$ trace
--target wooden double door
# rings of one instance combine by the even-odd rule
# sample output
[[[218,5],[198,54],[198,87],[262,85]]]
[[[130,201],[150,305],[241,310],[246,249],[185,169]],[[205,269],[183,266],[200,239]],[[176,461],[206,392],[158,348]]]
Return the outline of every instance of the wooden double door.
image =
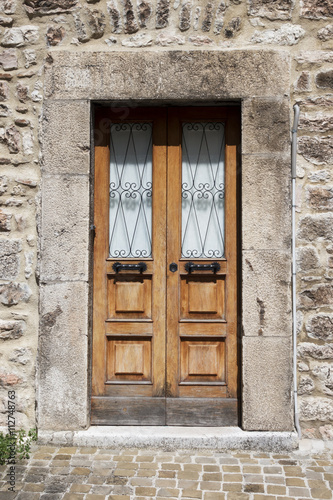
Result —
[[[239,111],[232,107],[180,107],[120,109],[98,107],[95,114],[94,236],[92,396],[91,405],[92,425],[166,425],[221,426],[238,425],[237,390],[237,222],[236,186],[237,149],[240,139]]]

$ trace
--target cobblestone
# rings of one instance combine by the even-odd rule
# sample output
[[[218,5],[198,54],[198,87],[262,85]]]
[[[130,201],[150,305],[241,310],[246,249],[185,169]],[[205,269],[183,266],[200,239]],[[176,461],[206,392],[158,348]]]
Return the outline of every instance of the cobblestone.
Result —
[[[67,500],[182,500],[279,500],[332,499],[333,463],[333,453],[306,455],[295,452],[285,455],[252,452],[246,453],[233,452],[221,453],[214,451],[197,451],[179,450],[173,453],[160,450],[106,450],[94,448],[74,448],[40,447],[36,446],[29,460],[16,464],[16,478],[15,493],[10,493],[6,467],[0,467],[0,499]],[[67,467],[52,467],[59,462]]]

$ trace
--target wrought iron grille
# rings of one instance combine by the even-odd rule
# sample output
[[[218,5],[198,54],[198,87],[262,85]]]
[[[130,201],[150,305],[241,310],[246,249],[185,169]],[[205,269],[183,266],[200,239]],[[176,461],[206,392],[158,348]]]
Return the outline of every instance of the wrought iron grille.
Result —
[[[110,163],[110,182],[109,191],[110,197],[109,238],[109,257],[114,258],[146,258],[152,256],[152,246],[151,242],[152,224],[152,123],[147,123],[111,124]]]
[[[182,132],[182,258],[223,258],[225,250],[224,233],[224,211],[225,191],[224,168],[225,146],[224,123],[220,122],[200,123],[183,123]]]

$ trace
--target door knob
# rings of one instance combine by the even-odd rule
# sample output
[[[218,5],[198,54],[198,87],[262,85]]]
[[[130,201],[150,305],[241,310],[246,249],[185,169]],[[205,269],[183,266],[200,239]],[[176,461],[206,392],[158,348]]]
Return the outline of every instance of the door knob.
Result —
[[[169,267],[170,271],[172,272],[176,272],[178,268],[178,265],[175,263],[171,263]]]

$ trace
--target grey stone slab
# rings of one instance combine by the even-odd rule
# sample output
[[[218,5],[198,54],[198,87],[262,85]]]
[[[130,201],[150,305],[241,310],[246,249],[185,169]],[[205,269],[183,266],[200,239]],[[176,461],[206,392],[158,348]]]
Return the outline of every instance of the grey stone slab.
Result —
[[[289,93],[290,56],[284,51],[245,49],[241,50],[193,50],[158,52],[151,50],[143,52],[128,51],[125,55],[119,52],[80,52],[72,53],[61,51],[52,53],[53,63],[46,68],[46,95],[55,99],[97,99],[124,100],[161,99],[183,100],[232,99],[256,96],[265,97],[282,96]]]
[[[60,283],[41,286],[40,305],[41,314],[39,348],[38,397],[38,428],[43,429],[55,429],[59,430],[84,428],[87,424],[88,406],[88,327],[88,285],[84,283]]]
[[[264,336],[275,337],[273,336],[286,337],[291,336],[291,293],[290,286],[291,276],[290,257],[289,253],[277,251],[243,251],[243,281],[242,286],[243,298],[242,302],[243,322],[243,331],[244,335],[253,337]]]
[[[41,144],[43,159],[43,172],[56,174],[60,173],[83,174],[88,174],[90,165],[90,105],[88,101],[46,101],[43,107],[42,120]]]
[[[243,341],[243,403],[242,408],[243,429],[249,431],[292,431],[294,427],[293,420],[292,389],[292,365],[291,361],[292,353],[291,339],[282,338],[246,337]]]
[[[172,452],[183,449],[190,450],[202,449],[213,450],[230,450],[235,449],[273,451],[291,450],[297,448],[298,444],[297,434],[293,432],[247,432],[237,427],[198,427],[156,426],[123,426],[91,426],[90,429],[70,432],[40,430],[38,436],[39,444],[52,444],[58,446],[65,444],[69,446],[97,446],[101,448],[117,449],[121,448],[160,449]]]
[[[64,280],[88,280],[89,220],[89,176],[70,175],[56,176],[51,176],[44,176],[42,184],[42,223],[41,252],[41,281]]]
[[[242,249],[270,249],[289,250],[291,238],[290,191],[290,158],[272,157],[257,157],[251,155],[242,157],[242,202],[244,209],[242,213]]]
[[[258,98],[245,99],[243,103],[242,112],[242,154],[286,154],[290,154],[290,104],[289,99],[264,99],[262,97]]]

